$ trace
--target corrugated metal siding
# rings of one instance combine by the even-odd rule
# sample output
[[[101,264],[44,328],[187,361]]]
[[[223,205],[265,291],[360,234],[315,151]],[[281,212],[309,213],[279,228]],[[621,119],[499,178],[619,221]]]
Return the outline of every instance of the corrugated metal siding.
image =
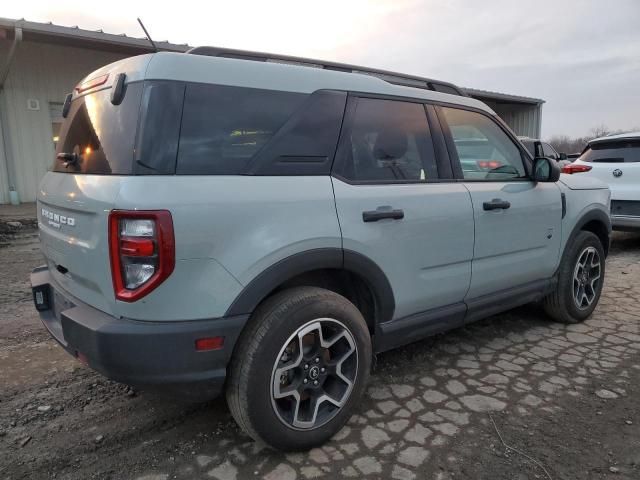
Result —
[[[542,105],[531,106],[533,105],[495,103],[481,98],[479,98],[492,108],[518,136],[527,136],[533,138],[540,138],[541,116]]]
[[[11,142],[9,149],[15,172],[15,185],[22,202],[35,201],[38,186],[42,177],[52,164],[54,150],[51,132],[51,116],[49,110],[49,102],[59,103],[63,101],[66,94],[70,92],[80,79],[99,67],[127,56],[108,52],[29,42],[23,42],[18,47],[5,87],[6,118],[11,120],[2,126],[7,129]],[[39,101],[39,110],[28,110],[27,105],[29,98]],[[7,202],[7,195],[3,192],[0,202]],[[6,189],[6,177],[0,185],[0,189]],[[0,168],[0,179],[3,174]]]
[[[4,154],[4,142],[2,132],[3,125],[2,112],[4,103],[3,102],[3,92],[0,92],[0,203],[9,203],[8,183],[8,179],[6,165],[6,160]]]

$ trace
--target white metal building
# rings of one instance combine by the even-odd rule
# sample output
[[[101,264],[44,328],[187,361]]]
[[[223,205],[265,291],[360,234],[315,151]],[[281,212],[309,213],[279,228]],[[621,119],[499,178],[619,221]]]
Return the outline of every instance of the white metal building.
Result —
[[[35,201],[39,181],[52,164],[56,138],[62,121],[61,112],[63,99],[84,76],[103,65],[129,56],[152,52],[148,40],[71,27],[0,18],[0,203],[8,203],[10,199],[25,202]],[[488,104],[520,135],[540,137],[542,100],[471,89],[465,89],[468,94]],[[180,52],[186,51],[190,46],[164,42],[156,42],[159,49]]]

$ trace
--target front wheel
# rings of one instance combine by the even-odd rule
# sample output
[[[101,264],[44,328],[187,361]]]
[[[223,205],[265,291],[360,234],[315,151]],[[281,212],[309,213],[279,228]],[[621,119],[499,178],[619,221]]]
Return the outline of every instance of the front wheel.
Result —
[[[275,295],[257,309],[239,342],[232,358],[226,394],[231,413],[243,430],[255,439],[281,450],[307,450],[325,442],[341,429],[361,397],[369,374],[372,352],[371,341],[365,321],[356,307],[345,298],[331,291],[313,287],[299,287],[286,290]]]
[[[556,291],[543,298],[543,306],[547,314],[556,320],[565,323],[580,323],[590,316],[597,305],[602,291],[605,273],[605,256],[603,247],[598,237],[591,232],[581,231],[566,249],[558,273],[558,285]]]

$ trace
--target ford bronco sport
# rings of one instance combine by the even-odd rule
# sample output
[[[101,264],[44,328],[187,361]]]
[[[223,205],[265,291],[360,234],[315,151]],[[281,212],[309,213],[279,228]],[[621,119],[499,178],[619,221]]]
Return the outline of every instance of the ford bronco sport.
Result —
[[[186,54],[157,53],[121,60],[98,70],[79,83],[65,103],[63,125],[52,170],[42,180],[38,197],[40,239],[46,263],[31,274],[34,302],[48,331],[69,353],[111,379],[129,384],[217,395],[224,390],[232,415],[248,434],[282,450],[310,449],[335,435],[357,407],[368,379],[373,355],[538,299],[557,322],[581,322],[594,311],[602,290],[610,234],[609,189],[591,178],[560,175],[556,162],[531,156],[494,112],[450,84],[336,64],[287,58],[234,55],[203,47]]]

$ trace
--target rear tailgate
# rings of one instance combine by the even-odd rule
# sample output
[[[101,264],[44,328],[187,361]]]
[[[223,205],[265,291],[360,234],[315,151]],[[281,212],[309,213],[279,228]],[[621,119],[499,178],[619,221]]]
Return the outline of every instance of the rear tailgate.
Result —
[[[37,198],[38,218],[42,250],[55,283],[78,300],[109,314],[114,314],[115,299],[110,268],[108,241],[108,214],[114,207],[123,180],[133,173],[133,154],[143,86],[142,77],[151,56],[147,55],[123,60],[104,67],[86,77],[74,90],[72,102],[65,106],[66,117],[61,129],[51,170],[42,180]],[[123,93],[114,101],[112,91],[119,78],[125,78]]]
[[[119,191],[121,178],[116,176],[76,175],[57,173],[47,173],[41,184],[37,203],[41,248],[54,281],[67,292],[86,303],[109,314],[113,313],[115,301],[110,269],[108,242],[108,215],[113,206]]]

